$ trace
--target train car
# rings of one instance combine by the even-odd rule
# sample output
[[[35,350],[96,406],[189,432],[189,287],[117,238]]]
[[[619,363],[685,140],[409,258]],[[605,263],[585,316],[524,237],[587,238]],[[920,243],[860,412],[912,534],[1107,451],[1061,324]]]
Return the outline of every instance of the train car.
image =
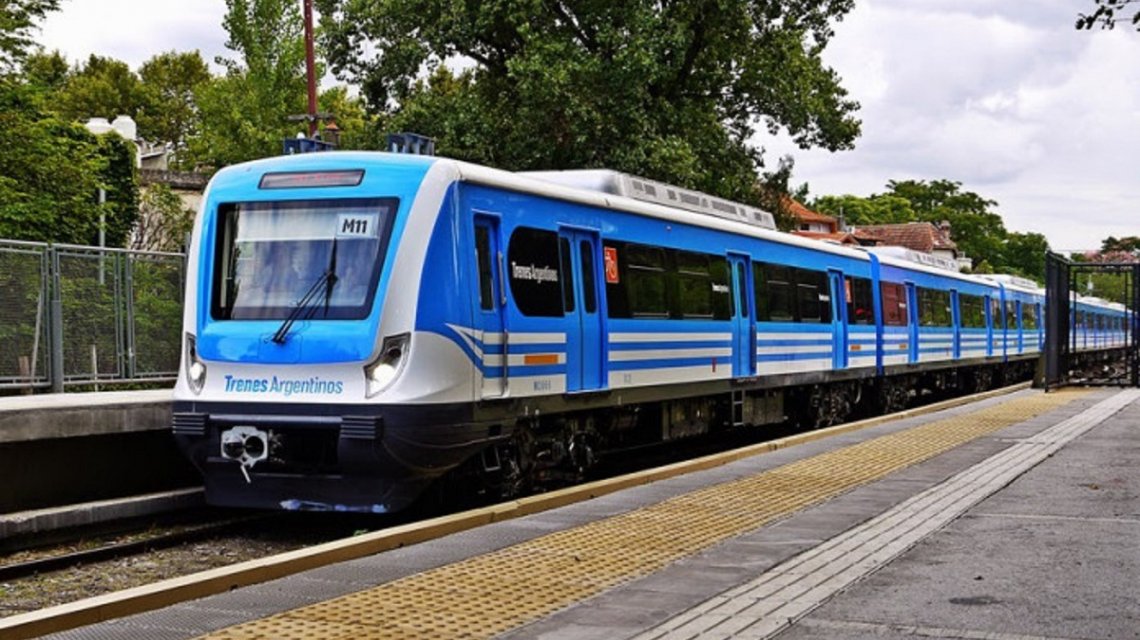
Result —
[[[516,174],[440,158],[382,153],[334,152],[267,159],[223,169],[210,181],[194,228],[188,264],[183,363],[175,391],[173,428],[176,439],[201,472],[211,504],[262,508],[388,512],[405,508],[441,476],[506,497],[555,477],[581,475],[604,454],[726,429],[754,427],[794,419],[808,427],[831,424],[859,410],[880,411],[903,407],[915,393],[962,387],[979,388],[1028,370],[1040,342],[1041,294],[1029,288],[970,276],[902,257],[832,245],[777,232],[766,212],[671,186],[608,171]]]

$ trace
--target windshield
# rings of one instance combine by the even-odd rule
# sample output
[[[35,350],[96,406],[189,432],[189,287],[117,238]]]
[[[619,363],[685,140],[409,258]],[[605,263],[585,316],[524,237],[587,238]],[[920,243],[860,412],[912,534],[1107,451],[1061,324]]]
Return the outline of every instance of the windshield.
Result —
[[[360,319],[368,316],[378,280],[397,199],[365,199],[273,202],[226,204],[220,207],[211,308],[213,319],[286,319],[317,280],[328,280],[327,291],[321,290],[320,303],[305,316],[320,319]]]

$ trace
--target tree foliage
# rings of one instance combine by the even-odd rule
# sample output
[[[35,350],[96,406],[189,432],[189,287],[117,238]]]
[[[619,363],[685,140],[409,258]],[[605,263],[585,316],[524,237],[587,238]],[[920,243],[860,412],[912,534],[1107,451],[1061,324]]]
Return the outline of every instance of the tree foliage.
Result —
[[[786,129],[801,146],[837,150],[851,147],[861,125],[853,115],[858,107],[819,56],[833,34],[831,24],[852,9],[852,0],[685,1],[654,3],[631,1],[569,3],[540,0],[506,0],[490,3],[457,3],[444,0],[384,0],[368,3],[346,0],[318,0],[327,54],[334,71],[359,83],[371,107],[390,129],[410,129],[436,138],[439,153],[513,170],[578,168],[606,166],[735,198],[755,200],[761,153],[751,142],[758,128]],[[459,72],[448,67],[459,59],[471,64]]]
[[[217,167],[281,153],[281,140],[297,132],[297,125],[288,123],[287,117],[305,111],[304,46],[299,4],[292,0],[227,0],[227,13],[223,23],[230,37],[225,46],[239,55],[238,59],[217,58],[217,62],[226,68],[225,75],[200,84],[195,94],[201,118],[200,130],[188,142],[191,157],[199,164]]]
[[[144,62],[139,69],[139,75],[146,100],[147,107],[138,117],[139,132],[148,140],[159,142],[170,142],[173,146],[176,158],[184,152],[188,140],[198,129],[199,114],[194,99],[194,92],[212,77],[199,52],[195,50],[191,52],[168,51],[157,55]]]
[[[119,115],[127,115],[138,121],[140,115],[147,107],[147,95],[139,78],[125,62],[92,54],[85,63],[77,65],[67,76],[54,95],[52,108],[61,118],[72,121],[84,122],[90,117],[101,117],[112,119]]]
[[[99,177],[102,162],[95,137],[79,125],[63,121],[46,113],[38,106],[35,93],[26,86],[0,82],[0,237],[25,240],[85,243],[92,241],[97,235],[96,195],[100,184]]]
[[[1136,9],[1131,18],[1127,18],[1128,4],[1140,4],[1140,0],[1095,0],[1096,9],[1089,14],[1079,13],[1075,25],[1077,30],[1088,30],[1098,26],[1103,29],[1114,29],[1118,21],[1127,21],[1138,30],[1140,30],[1140,8]]]
[[[186,207],[179,196],[166,184],[153,184],[146,188],[140,199],[140,216],[131,236],[130,249],[147,251],[176,252],[184,250],[184,245],[193,225],[194,212]]]
[[[15,72],[35,44],[31,34],[36,28],[36,23],[50,12],[58,9],[59,0],[6,0],[0,7],[0,75],[8,75]]]
[[[925,222],[936,224],[946,221],[951,224],[951,237],[961,253],[973,259],[975,273],[1011,273],[1044,281],[1044,257],[1049,245],[1042,234],[1009,232],[1000,217],[994,210],[998,203],[973,192],[963,190],[960,182],[948,180],[918,181],[914,180],[892,181],[887,182],[887,192],[864,197],[851,195],[818,197],[810,204],[815,210],[837,217],[842,214],[847,223],[854,226],[892,223]]]

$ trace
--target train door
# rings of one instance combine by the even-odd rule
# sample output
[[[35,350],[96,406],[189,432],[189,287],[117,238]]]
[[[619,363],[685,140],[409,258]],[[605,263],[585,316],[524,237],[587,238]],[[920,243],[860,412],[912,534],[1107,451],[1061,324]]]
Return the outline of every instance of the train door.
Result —
[[[916,284],[912,282],[906,282],[907,308],[909,318],[908,323],[909,336],[908,337],[908,363],[915,363],[919,361],[920,347],[920,317]]]
[[[603,298],[599,286],[599,253],[600,241],[597,232],[563,227],[559,232],[559,242],[562,272],[566,276],[563,283],[567,324],[566,389],[570,392],[595,390],[605,388],[605,352],[603,314]]]
[[[736,377],[755,376],[757,355],[754,300],[751,294],[753,290],[751,260],[749,256],[729,253],[728,260],[731,272],[734,304],[732,321],[733,331],[732,349],[733,357],[732,375]]]
[[[832,323],[833,345],[833,369],[846,369],[848,362],[848,323],[847,310],[848,306],[854,299],[855,293],[852,289],[852,283],[850,279],[845,279],[842,271],[828,270],[830,296],[833,303]]]
[[[484,214],[475,214],[475,242],[479,292],[475,317],[475,329],[482,334],[482,367],[483,377],[482,398],[499,397],[506,394],[508,387],[508,376],[506,348],[507,334],[504,319],[506,296],[504,288],[504,258],[499,230],[499,221],[496,217]]]
[[[1015,306],[1016,340],[1015,345],[1016,352],[1020,354],[1024,352],[1024,322],[1022,314],[1023,312],[1023,306],[1021,301],[1016,301]]]

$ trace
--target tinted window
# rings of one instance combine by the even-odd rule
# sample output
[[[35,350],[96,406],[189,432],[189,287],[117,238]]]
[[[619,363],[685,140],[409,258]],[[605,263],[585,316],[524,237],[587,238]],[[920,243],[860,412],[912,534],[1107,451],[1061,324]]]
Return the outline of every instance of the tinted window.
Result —
[[[563,292],[559,261],[560,254],[558,236],[554,232],[519,226],[511,235],[508,252],[508,279],[512,295],[519,310],[523,315],[553,317],[563,315]]]
[[[493,288],[492,258],[490,254],[490,245],[489,228],[480,225],[475,227],[475,234],[479,281],[479,289],[480,307],[484,310],[490,310],[494,309]]]
[[[565,276],[562,283],[563,309],[566,313],[575,311],[575,302],[572,277],[572,257],[570,251],[570,246],[568,238],[559,238],[559,250],[561,271]]]
[[[1030,330],[1038,328],[1038,308],[1036,304],[1027,304],[1029,303],[1023,305],[1022,309],[1023,311],[1022,315],[1023,327]]]
[[[584,303],[584,308],[587,313],[596,313],[596,300],[595,281],[593,247],[590,242],[584,241],[580,241],[580,257],[581,261]]]
[[[626,278],[629,307],[632,316],[666,316],[668,312],[666,296],[666,284],[664,251],[659,248],[631,244],[626,246]]]
[[[884,324],[890,326],[908,326],[909,320],[905,286],[901,284],[885,282],[881,286],[883,317]]]
[[[920,326],[929,326],[947,327],[952,326],[952,319],[950,307],[950,292],[935,289],[919,288],[918,294]]]
[[[847,277],[846,282],[846,298],[849,324],[858,325],[874,324],[875,318],[873,304],[873,296],[872,285],[869,279],[854,277]]]
[[[779,321],[786,322],[795,321],[795,306],[794,281],[790,268],[781,265],[769,264],[760,264],[763,283],[757,299],[758,319],[762,321]]]
[[[967,294],[959,294],[959,308],[961,316],[961,326],[967,328],[986,328],[985,317],[984,299],[979,296]]]

